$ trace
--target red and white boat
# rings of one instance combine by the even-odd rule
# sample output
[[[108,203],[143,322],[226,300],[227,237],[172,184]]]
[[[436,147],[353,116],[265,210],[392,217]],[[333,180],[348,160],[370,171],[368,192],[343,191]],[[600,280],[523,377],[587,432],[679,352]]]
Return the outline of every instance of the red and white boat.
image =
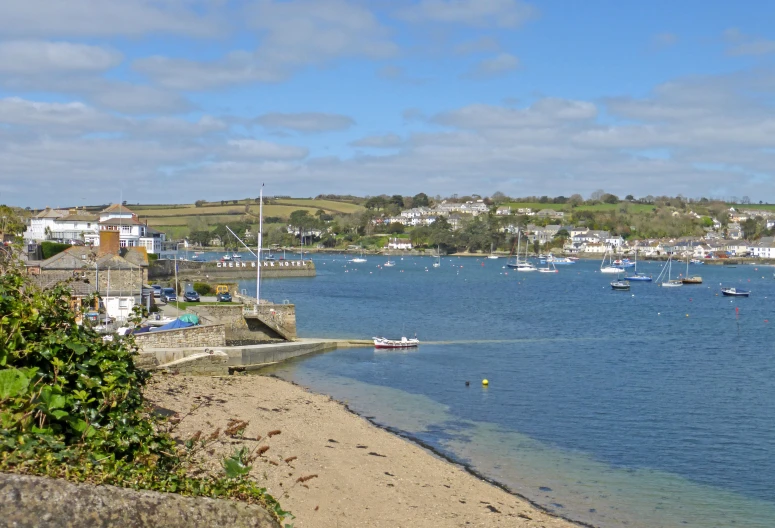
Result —
[[[419,341],[416,337],[409,339],[404,336],[399,340],[390,339],[382,337],[373,337],[374,344],[375,348],[410,348],[419,346]]]

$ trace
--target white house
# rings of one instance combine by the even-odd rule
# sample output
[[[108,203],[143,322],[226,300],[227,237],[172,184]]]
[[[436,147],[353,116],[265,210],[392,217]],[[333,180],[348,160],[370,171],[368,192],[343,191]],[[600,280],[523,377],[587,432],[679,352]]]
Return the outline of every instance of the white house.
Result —
[[[775,258],[775,237],[762,237],[758,244],[749,247],[749,251],[753,257],[772,259]]]
[[[394,238],[390,238],[387,247],[388,249],[401,250],[411,250],[413,247],[411,241],[408,239]]]
[[[498,207],[496,211],[496,215],[503,216],[507,216],[511,214],[511,207],[507,206],[500,206],[502,207]]]
[[[28,241],[36,241],[57,240],[67,243],[74,241],[86,241],[90,238],[98,237],[98,217],[81,210],[59,210],[47,208],[29,219],[29,224],[24,234],[24,238]]]
[[[119,231],[120,247],[145,247],[148,253],[159,253],[166,238],[165,234],[151,229],[139,221],[137,215],[121,204],[113,204],[101,212],[99,218],[99,231]],[[85,235],[85,241],[99,247],[99,233]]]

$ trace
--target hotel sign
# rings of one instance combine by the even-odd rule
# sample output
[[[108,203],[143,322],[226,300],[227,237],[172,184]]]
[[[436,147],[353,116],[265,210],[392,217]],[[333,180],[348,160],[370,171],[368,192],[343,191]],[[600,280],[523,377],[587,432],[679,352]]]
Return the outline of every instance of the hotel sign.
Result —
[[[264,261],[260,264],[262,268],[294,268],[305,267],[311,264],[311,261],[292,261],[286,260],[284,261]],[[235,262],[217,262],[217,268],[256,268],[256,262]]]

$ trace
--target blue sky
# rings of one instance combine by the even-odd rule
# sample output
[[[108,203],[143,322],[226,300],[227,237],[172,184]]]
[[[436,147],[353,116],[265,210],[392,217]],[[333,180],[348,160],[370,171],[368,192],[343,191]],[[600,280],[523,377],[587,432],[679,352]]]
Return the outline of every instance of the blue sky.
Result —
[[[120,194],[131,203],[169,202],[254,196],[263,181],[269,194],[307,196],[325,193],[439,195],[504,192],[512,196],[589,194],[600,188],[621,195],[750,196],[753,200],[775,201],[772,177],[775,166],[775,32],[768,23],[775,18],[775,4],[768,2],[672,2],[463,0],[4,0],[0,20],[0,202],[32,207],[80,205],[113,201]]]

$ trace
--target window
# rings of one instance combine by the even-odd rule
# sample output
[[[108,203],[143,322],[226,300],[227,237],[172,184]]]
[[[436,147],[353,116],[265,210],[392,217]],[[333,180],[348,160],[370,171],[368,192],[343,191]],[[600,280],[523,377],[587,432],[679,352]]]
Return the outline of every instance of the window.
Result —
[[[128,307],[128,301],[125,299],[120,299],[119,302],[119,309],[127,309]]]

